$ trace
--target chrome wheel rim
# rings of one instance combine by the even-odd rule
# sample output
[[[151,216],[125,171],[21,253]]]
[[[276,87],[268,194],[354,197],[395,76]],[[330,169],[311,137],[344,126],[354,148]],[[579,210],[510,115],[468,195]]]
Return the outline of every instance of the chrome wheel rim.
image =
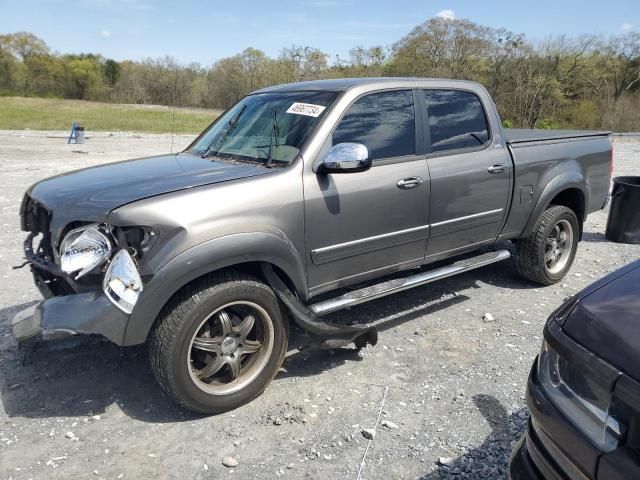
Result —
[[[196,386],[208,394],[223,395],[235,392],[247,386],[263,371],[271,355],[274,343],[274,328],[271,318],[264,308],[252,302],[239,301],[224,305],[206,317],[197,328],[191,339],[188,351],[187,367],[192,380]]]
[[[573,229],[571,225],[568,221],[563,219],[557,222],[551,230],[549,235],[546,240],[545,249],[544,260],[547,271],[552,274],[556,274],[562,271],[566,266],[569,260],[573,246]]]

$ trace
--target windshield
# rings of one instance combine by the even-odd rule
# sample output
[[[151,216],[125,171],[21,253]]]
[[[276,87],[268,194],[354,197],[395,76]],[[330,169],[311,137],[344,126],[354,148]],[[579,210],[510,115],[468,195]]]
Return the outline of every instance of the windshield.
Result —
[[[250,95],[244,98],[229,110],[203,133],[186,151],[195,155],[241,160],[259,161],[268,166],[275,165],[287,165],[293,161],[315,127],[337,95],[335,92],[281,92]]]

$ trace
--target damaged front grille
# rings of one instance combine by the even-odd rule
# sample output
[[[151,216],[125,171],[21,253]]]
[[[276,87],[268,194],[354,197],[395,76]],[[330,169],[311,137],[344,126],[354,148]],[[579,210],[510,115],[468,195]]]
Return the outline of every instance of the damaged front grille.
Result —
[[[25,194],[20,208],[21,224],[22,230],[30,232],[48,234],[50,229],[51,216],[51,212],[39,203],[31,198],[29,194]]]
[[[76,291],[68,282],[67,278],[55,261],[54,250],[51,240],[50,224],[51,220],[51,212],[26,193],[20,209],[21,219],[21,228],[29,233],[24,242],[24,249],[25,257],[30,266],[37,287],[45,298],[55,296],[72,294]]]

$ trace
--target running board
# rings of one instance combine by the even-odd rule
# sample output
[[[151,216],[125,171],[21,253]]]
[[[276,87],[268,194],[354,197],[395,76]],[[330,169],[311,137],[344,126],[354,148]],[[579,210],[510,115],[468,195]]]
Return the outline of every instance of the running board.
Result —
[[[394,279],[378,284],[351,291],[341,296],[314,304],[309,307],[314,313],[320,316],[342,309],[363,303],[408,289],[416,287],[465,272],[490,264],[508,259],[511,254],[506,250],[498,250],[462,260],[433,270],[407,277]]]

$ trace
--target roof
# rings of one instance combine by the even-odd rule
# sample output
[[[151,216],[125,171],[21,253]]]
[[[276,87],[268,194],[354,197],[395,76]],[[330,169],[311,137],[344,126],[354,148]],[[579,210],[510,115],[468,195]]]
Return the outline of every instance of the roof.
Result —
[[[408,86],[412,86],[416,82],[435,81],[439,79],[428,78],[406,77],[361,77],[359,78],[343,78],[320,80],[307,81],[277,85],[261,89],[253,93],[296,91],[343,91],[357,86],[368,85],[378,85],[388,83],[404,83]],[[446,79],[447,82],[466,84],[470,84],[475,82],[459,80],[452,80]]]

